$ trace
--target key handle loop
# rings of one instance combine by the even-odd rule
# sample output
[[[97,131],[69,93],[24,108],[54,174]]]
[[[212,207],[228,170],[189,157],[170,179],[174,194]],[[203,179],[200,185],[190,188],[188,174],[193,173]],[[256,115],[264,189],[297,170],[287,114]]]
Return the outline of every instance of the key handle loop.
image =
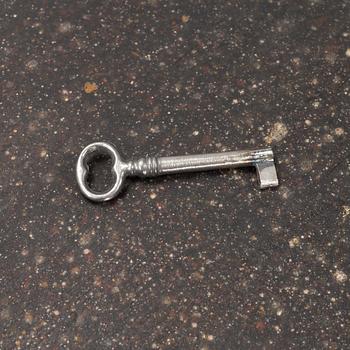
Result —
[[[112,144],[105,142],[95,142],[84,148],[78,159],[76,167],[76,176],[79,187],[84,196],[93,201],[98,202],[108,201],[118,195],[122,187],[127,171],[127,165],[123,162],[121,157],[116,149]],[[87,179],[89,172],[89,161],[99,155],[107,155],[111,157],[112,161],[112,173],[115,179],[114,183],[110,189],[104,192],[99,192],[93,191],[87,183]]]

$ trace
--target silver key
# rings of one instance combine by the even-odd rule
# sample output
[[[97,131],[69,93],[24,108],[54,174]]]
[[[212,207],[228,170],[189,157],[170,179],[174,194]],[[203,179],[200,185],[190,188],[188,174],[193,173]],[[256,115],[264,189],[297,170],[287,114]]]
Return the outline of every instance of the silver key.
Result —
[[[76,169],[76,176],[80,189],[85,197],[93,201],[100,202],[110,200],[118,195],[127,176],[152,177],[165,174],[171,174],[185,172],[252,166],[256,168],[261,189],[278,186],[278,180],[274,160],[273,152],[271,148],[252,150],[192,155],[164,157],[147,157],[134,161],[124,162],[116,149],[112,144],[105,142],[97,142],[89,145],[82,151],[77,162]],[[112,171],[115,181],[112,187],[105,192],[96,192],[91,189],[87,182],[87,177],[89,170],[88,162],[98,155],[109,155],[112,159]]]

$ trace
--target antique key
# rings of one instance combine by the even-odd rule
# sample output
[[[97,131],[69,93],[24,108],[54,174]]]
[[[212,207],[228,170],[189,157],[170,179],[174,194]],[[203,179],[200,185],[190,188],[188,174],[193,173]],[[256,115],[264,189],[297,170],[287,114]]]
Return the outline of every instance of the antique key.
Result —
[[[124,162],[116,149],[112,144],[105,142],[97,142],[89,145],[82,151],[77,162],[76,169],[76,176],[81,192],[90,200],[98,202],[107,201],[117,196],[121,189],[125,179],[128,176],[151,177],[165,174],[169,174],[185,172],[252,166],[256,168],[261,189],[278,186],[278,180],[274,160],[273,152],[271,148],[262,149],[193,155],[162,157],[147,157],[134,161]],[[112,161],[112,173],[115,179],[113,186],[105,192],[97,192],[92,190],[87,183],[87,177],[89,170],[89,162],[98,155],[106,155],[111,157]]]

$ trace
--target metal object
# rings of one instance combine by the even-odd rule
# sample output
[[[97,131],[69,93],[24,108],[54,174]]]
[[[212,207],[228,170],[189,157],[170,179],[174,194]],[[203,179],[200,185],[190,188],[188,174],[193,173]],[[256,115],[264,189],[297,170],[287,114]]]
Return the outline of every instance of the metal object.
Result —
[[[126,176],[152,177],[160,175],[186,172],[210,170],[216,169],[252,166],[256,168],[261,189],[278,186],[278,180],[274,160],[273,152],[271,148],[247,151],[240,151],[193,155],[165,157],[147,157],[134,161],[124,162],[116,149],[112,144],[104,142],[97,142],[89,145],[81,152],[76,167],[76,175],[79,186],[84,196],[93,201],[100,202],[109,200],[117,196],[121,189]],[[112,172],[115,179],[114,185],[108,191],[101,193],[96,192],[90,189],[87,183],[87,177],[89,169],[88,162],[98,155],[104,155],[112,157]]]

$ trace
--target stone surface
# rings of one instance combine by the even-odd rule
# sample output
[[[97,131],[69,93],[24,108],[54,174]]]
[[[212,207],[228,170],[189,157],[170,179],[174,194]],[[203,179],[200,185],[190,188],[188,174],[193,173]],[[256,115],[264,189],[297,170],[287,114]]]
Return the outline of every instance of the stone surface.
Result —
[[[348,0],[248,1],[16,1],[4,0],[0,6],[1,61],[0,142],[0,349],[350,349],[350,267],[350,184],[349,167],[350,83],[350,4]],[[83,146],[98,140],[114,142],[126,159],[146,155],[163,155],[209,152],[261,147],[271,144],[277,156],[281,186],[274,190],[259,191],[254,170],[240,170],[171,176],[145,181],[132,181],[121,197],[109,203],[96,205],[85,200],[78,191],[74,173],[75,162]],[[96,188],[108,179],[106,167],[96,165]]]

